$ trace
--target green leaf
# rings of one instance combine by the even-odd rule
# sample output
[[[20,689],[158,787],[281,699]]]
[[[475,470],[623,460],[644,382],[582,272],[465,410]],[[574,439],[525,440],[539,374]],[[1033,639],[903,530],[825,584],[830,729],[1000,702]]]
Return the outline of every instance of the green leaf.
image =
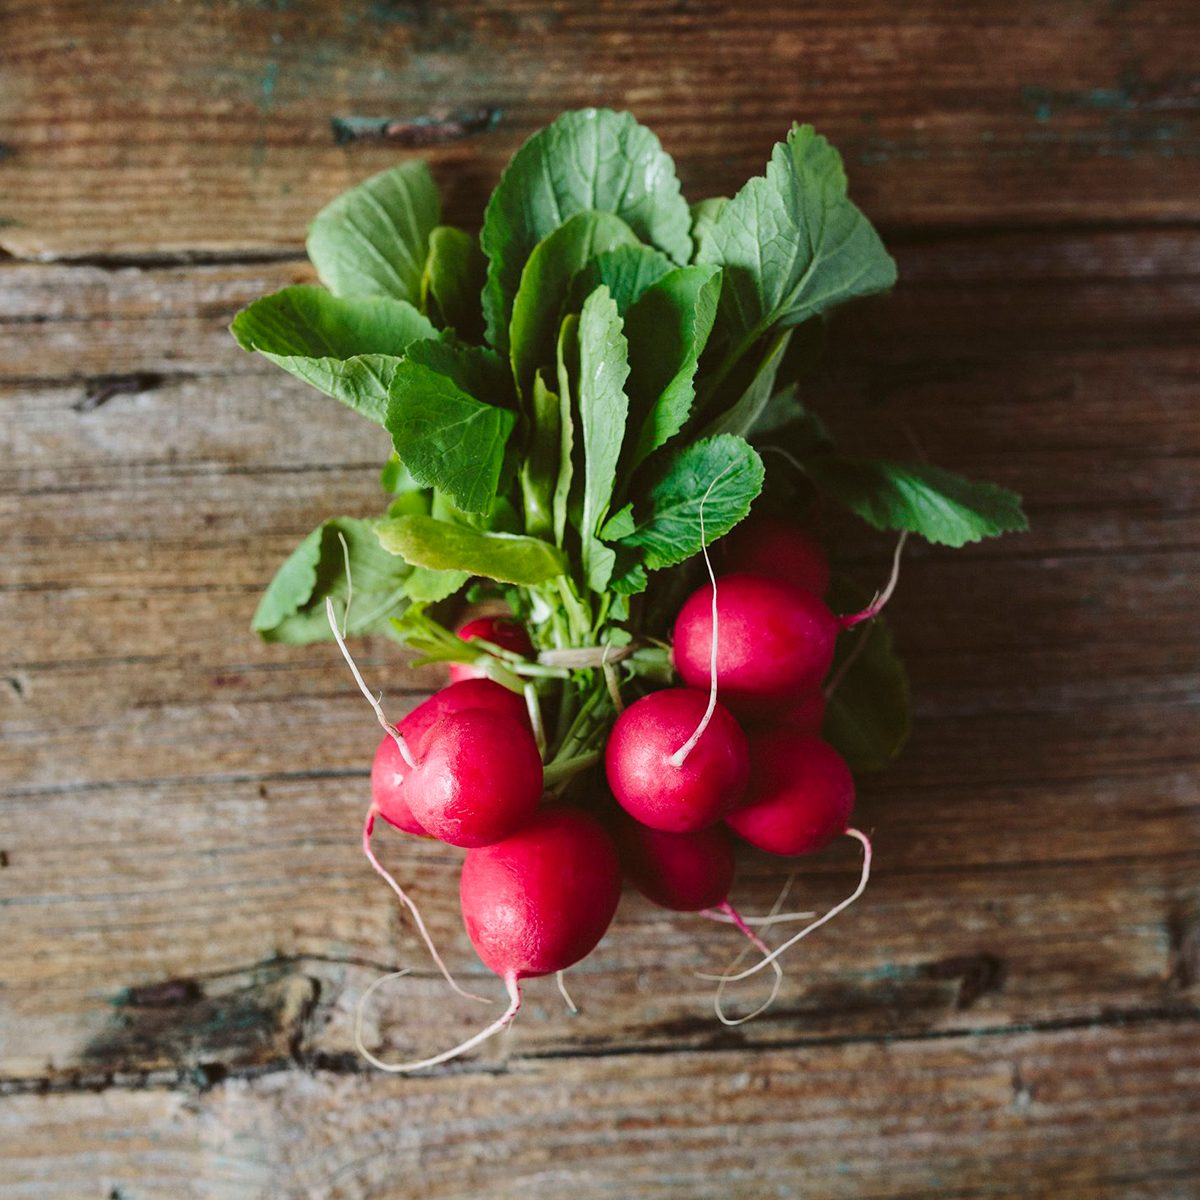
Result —
[[[530,404],[530,435],[524,463],[520,475],[527,533],[540,537],[554,537],[554,494],[559,478],[562,443],[561,399],[546,383],[543,372],[539,371],[534,378]]]
[[[564,544],[574,478],[575,424],[571,375],[578,376],[578,342],[579,316],[572,313],[565,318],[560,329],[556,355],[556,367],[560,404],[560,447],[558,480],[553,494],[553,518],[555,542],[561,548]]]
[[[910,530],[934,543],[957,547],[990,536],[1029,529],[1018,495],[991,483],[973,481],[932,465],[849,458],[828,452],[817,452],[802,460],[804,469],[814,484],[878,530]]]
[[[433,570],[418,566],[412,568],[406,584],[405,593],[412,601],[422,603],[434,603],[444,600],[459,590],[470,577],[467,573],[459,571],[441,570]]]
[[[701,504],[703,508],[704,541],[709,546],[746,516],[763,483],[764,471],[760,457],[747,442],[731,434],[699,441],[664,456],[657,467],[646,494],[633,505],[638,527],[620,544],[643,549],[646,568],[655,569],[671,566],[701,552]]]
[[[810,126],[794,125],[786,141],[776,145],[764,177],[752,178],[711,220],[704,216],[696,259],[720,264],[727,269],[722,301],[723,320],[736,344],[750,344],[768,330],[792,326],[851,298],[885,290],[895,282],[896,267],[869,221],[848,198],[846,176],[838,152]]]
[[[514,377],[521,395],[528,398],[533,385],[533,376],[539,368],[553,362],[556,337],[573,280],[579,271],[599,253],[617,246],[632,246],[637,244],[635,235],[623,221],[609,213],[587,211],[574,215],[538,243],[526,263],[514,302],[509,332],[509,341]]]
[[[908,739],[911,727],[908,679],[902,663],[895,653],[892,636],[883,619],[879,617],[840,639],[830,678],[838,680],[827,706],[822,735],[840,752],[854,772],[878,771],[883,769],[895,758]],[[837,579],[830,599],[835,611],[859,611],[869,602],[869,596]],[[853,661],[843,675],[839,673],[853,654]]]
[[[407,302],[383,297],[339,298],[315,286],[293,286],[258,300],[237,314],[230,328],[243,350],[257,351],[286,370],[380,424],[385,424],[389,390],[396,367],[410,343],[436,334],[431,323]]]
[[[703,239],[714,226],[720,214],[729,201],[727,197],[714,197],[699,201],[690,206],[691,236],[694,247],[698,249]]]
[[[315,218],[308,233],[307,250],[322,282],[337,296],[385,296],[416,304],[420,302],[430,234],[438,222],[440,206],[436,188],[424,162],[410,162],[399,165],[373,177],[330,202]]]
[[[418,341],[410,345],[405,356],[408,362],[425,367],[446,377],[458,388],[469,395],[492,405],[509,408],[516,407],[511,377],[505,363],[494,351],[457,340],[452,334],[443,333],[440,337]]]
[[[772,396],[778,371],[784,359],[790,338],[790,331],[782,331],[771,340],[762,359],[736,402],[715,417],[702,431],[706,437],[728,432],[746,437],[767,408]]]
[[[694,395],[694,380],[699,360],[713,326],[721,289],[720,269],[708,264],[678,268],[660,279],[643,294],[626,314],[625,331],[629,344],[630,377],[628,387],[630,406],[629,427],[635,433],[628,467],[633,469],[682,429],[690,413]]]
[[[565,562],[560,552],[547,542],[531,537],[484,532],[422,516],[407,516],[379,523],[379,538],[384,547],[415,565],[439,571],[459,571],[504,582],[529,586],[545,582],[564,573]]]
[[[583,442],[584,480],[580,529],[584,575],[591,590],[603,593],[614,566],[614,554],[598,540],[597,533],[609,510],[628,412],[628,400],[623,388],[629,372],[627,346],[620,317],[606,287],[601,286],[585,300],[579,322],[578,410]]]
[[[506,443],[516,421],[511,410],[480,402],[457,385],[454,380],[422,362],[406,359],[397,366],[392,381],[386,424],[400,459],[419,483],[444,490],[455,503],[468,512],[486,513],[495,499],[504,461]]]
[[[307,536],[279,569],[260,602],[251,624],[265,641],[298,644],[331,639],[324,601],[332,597],[337,615],[341,620],[347,595],[346,554],[338,534],[346,540],[354,595],[346,631],[348,635],[389,632],[388,618],[402,611],[406,603],[406,584],[411,570],[407,563],[384,550],[376,539],[376,521],[342,517],[327,521]]]
[[[620,314],[624,316],[627,311],[644,293],[650,287],[672,271],[674,264],[660,251],[640,243],[623,245],[595,256],[578,275],[572,287],[573,306],[581,306],[584,298],[601,285],[607,286]]]
[[[517,151],[492,195],[485,214],[481,242],[489,263],[483,303],[490,343],[505,351],[513,301],[526,260],[537,243],[575,213],[591,210],[613,213],[623,219],[640,239],[663,250],[674,262],[686,262],[691,252],[690,217],[670,158],[662,149],[657,137],[628,114],[594,109],[567,112],[532,137]]]
[[[482,341],[484,330],[480,296],[486,275],[486,262],[476,238],[452,226],[438,226],[430,232],[428,253],[421,285],[422,308],[441,325],[452,328],[466,342]]]

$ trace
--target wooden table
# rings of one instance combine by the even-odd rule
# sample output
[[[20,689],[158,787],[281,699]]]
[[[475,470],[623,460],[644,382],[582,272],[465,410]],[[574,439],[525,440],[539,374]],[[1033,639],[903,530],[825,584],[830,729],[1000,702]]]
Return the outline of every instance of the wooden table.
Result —
[[[0,1195],[16,1198],[487,1197],[961,1197],[1180,1198],[1200,1196],[1200,841],[1197,618],[1200,575],[1200,10],[1193,0],[906,3],[373,3],[231,0],[167,4],[12,0],[0,10],[0,529]],[[918,730],[898,767],[861,785],[860,819],[877,835],[878,871],[865,901],[792,955],[785,992],[770,1015],[732,1032],[717,1026],[695,972],[735,952],[729,932],[626,898],[609,937],[570,977],[584,1011],[571,1018],[550,981],[533,982],[518,1026],[481,1056],[415,1079],[376,1074],[352,1051],[353,1006],[380,971],[425,958],[356,846],[375,728],[332,649],[260,646],[247,629],[256,595],[294,541],[327,514],[376,510],[379,431],[236,349],[224,328],[239,304],[309,273],[300,250],[306,220],[326,198],[406,154],[430,157],[456,220],[476,221],[484,192],[519,140],[568,105],[628,105],[663,135],[692,197],[727,191],[756,170],[792,118],[811,119],[844,149],[855,194],[895,248],[903,280],[893,296],[838,319],[822,394],[824,409],[875,447],[904,453],[911,430],[932,459],[1024,493],[1033,531],[958,553],[915,547],[892,616],[912,673]],[[388,1056],[445,1045],[481,1020],[422,969],[372,1006],[366,1033]],[[382,855],[411,885],[455,968],[487,986],[457,923],[454,853],[384,836]],[[804,864],[793,898],[818,907],[847,891],[856,863],[849,845]],[[364,644],[361,664],[400,712],[432,681],[406,672],[392,645]],[[838,530],[837,560],[869,585],[881,576],[890,546],[849,524]],[[786,871],[778,862],[746,857],[736,898],[751,910],[770,903]]]

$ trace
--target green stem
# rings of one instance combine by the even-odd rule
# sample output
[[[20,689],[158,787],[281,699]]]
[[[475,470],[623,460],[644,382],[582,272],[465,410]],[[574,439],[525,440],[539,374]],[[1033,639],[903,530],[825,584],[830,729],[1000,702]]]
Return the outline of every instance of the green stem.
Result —
[[[589,753],[567,759],[557,760],[544,767],[544,785],[548,790],[568,782],[583,771],[599,763],[600,755],[597,750]]]

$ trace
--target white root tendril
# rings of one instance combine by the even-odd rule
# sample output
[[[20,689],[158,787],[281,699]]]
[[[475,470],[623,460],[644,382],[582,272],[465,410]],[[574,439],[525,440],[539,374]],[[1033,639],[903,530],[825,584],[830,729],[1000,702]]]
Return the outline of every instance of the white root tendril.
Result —
[[[782,968],[776,960],[771,965],[775,976],[770,993],[765,1000],[749,1013],[737,1018],[727,1017],[723,1005],[724,992],[729,981],[723,977],[719,983],[713,998],[714,1012],[720,1022],[731,1028],[747,1022],[760,1015],[773,1005],[780,991],[784,976]],[[770,948],[742,919],[740,913],[726,900],[718,908],[745,936],[747,940],[730,970],[734,970],[751,947],[755,948],[765,955],[770,955]]]
[[[506,977],[505,984],[510,1002],[504,1013],[495,1021],[457,1046],[427,1058],[399,1063],[386,1063],[366,1049],[362,1036],[363,1012],[367,1001],[378,988],[389,981],[408,975],[409,967],[383,976],[376,980],[365,990],[358,1003],[355,1016],[354,1039],[356,1049],[367,1061],[380,1070],[391,1073],[407,1073],[438,1065],[455,1058],[481,1044],[508,1026],[516,1016],[521,1004],[521,996],[518,982],[515,976]]]
[[[700,530],[701,550],[712,588],[712,602],[711,606],[712,632],[710,651],[710,690],[708,703],[704,714],[696,729],[684,744],[667,759],[668,763],[675,768],[682,767],[706,730],[714,714],[718,696],[717,664],[718,656],[718,617],[717,584],[708,549],[704,521],[704,507],[714,487],[735,464],[731,463],[712,480],[700,502],[698,513]]]
[[[577,1015],[580,1011],[569,992],[565,983],[564,972],[560,970],[556,974],[556,981],[559,991],[572,1015]]]
[[[406,765],[411,769],[417,766],[404,738],[396,726],[388,721],[379,700],[368,688],[347,647],[343,636],[338,627],[331,598],[326,596],[327,618],[335,640],[360,690],[371,706],[380,725],[393,738]]]
[[[363,850],[371,866],[386,882],[410,914],[418,931],[431,957],[451,988],[465,998],[485,1003],[489,1002],[487,998],[465,990],[455,981],[436,948],[417,906],[378,860],[372,848],[371,841],[377,810],[373,805],[368,811],[363,830]]]
[[[352,576],[348,543],[343,533],[338,529],[338,538],[342,548],[347,585],[346,603],[344,607],[341,630],[343,637],[346,635],[350,616],[353,594]]]
[[[843,629],[848,629],[876,617],[890,600],[898,581],[902,551],[908,536],[908,531],[902,531],[899,536],[894,551],[891,573],[883,591],[876,594],[870,605],[860,613],[839,617],[839,623]]]
[[[762,916],[748,916],[738,910],[739,923],[749,926],[763,927],[802,920],[809,920],[818,915],[815,911],[802,911],[783,913],[779,911],[782,907],[796,879],[796,873],[794,870],[788,877],[767,914]],[[718,908],[702,909],[700,915],[712,921],[737,924],[728,913]]]
[[[791,937],[751,967],[736,974],[728,973],[721,975],[699,974],[699,978],[719,982],[736,982],[752,976],[765,967],[774,963],[792,946],[831,920],[855,902],[864,892],[869,879],[872,856],[872,845],[867,835],[855,828],[848,828],[846,834],[860,842],[863,848],[863,861],[859,883],[851,894]]]

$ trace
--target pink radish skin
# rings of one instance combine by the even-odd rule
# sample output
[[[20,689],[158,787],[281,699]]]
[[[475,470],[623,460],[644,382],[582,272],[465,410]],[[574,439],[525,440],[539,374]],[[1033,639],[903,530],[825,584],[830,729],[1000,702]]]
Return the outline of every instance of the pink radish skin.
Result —
[[[715,706],[711,720],[681,766],[669,761],[694,733],[709,705],[706,693],[682,688],[668,688],[649,694],[628,707],[615,722],[606,746],[605,763],[609,785],[620,806],[633,818],[651,829],[678,833],[699,830],[715,824],[741,800],[748,775],[747,740],[738,723],[720,702]]]
[[[734,880],[735,866],[732,842],[726,830],[718,826],[686,833],[670,833],[651,829],[622,814],[613,818],[614,835],[626,877],[648,899],[659,906],[673,911],[695,912],[725,904]]]
[[[519,622],[507,617],[482,617],[466,623],[457,630],[458,636],[466,641],[483,640],[525,657],[533,657],[534,648],[526,630]],[[450,666],[449,677],[452,682],[459,682],[486,677],[485,672],[474,665],[454,663]]]
[[[461,681],[442,689],[413,710],[400,722],[398,729],[413,753],[433,723],[450,713],[479,708],[509,717],[528,726],[528,711],[524,698],[490,679]],[[374,808],[385,821],[414,836],[430,836],[413,814],[404,793],[404,781],[410,769],[405,761],[395,740],[391,735],[385,735],[377,747],[371,770],[371,789]]]
[[[736,714],[750,716],[767,714],[783,700],[815,690],[829,671],[841,623],[820,599],[802,588],[760,575],[736,574],[720,577],[717,588],[718,637],[717,642],[717,679],[720,698]],[[673,652],[675,667],[690,687],[708,689],[711,681],[712,621],[712,585],[707,585],[694,592],[681,608],[674,627]]]
[[[797,737],[777,729],[766,729],[750,734],[751,774],[744,805],[727,817],[727,825],[750,844],[769,853],[791,856],[815,853],[846,832],[855,801],[854,782],[846,763],[834,749],[817,737]]]
[[[498,844],[468,851],[463,865],[460,884],[461,909],[467,933],[483,964],[502,978],[518,980],[563,971],[588,955],[606,932],[618,905],[621,879],[618,857],[612,840],[598,821],[577,809],[556,805],[544,808],[523,829]]]
[[[385,735],[377,747],[371,769],[371,788],[373,811],[393,826],[410,835],[425,837],[430,836],[412,814],[404,794],[404,781],[410,769],[404,760],[395,739],[390,735]],[[409,742],[409,736],[402,723],[398,728]]]
[[[555,805],[541,810],[521,831],[496,844],[467,852],[460,879],[460,899],[465,928],[483,964],[503,979],[509,1000],[506,1010],[489,1025],[456,1046],[426,1058],[402,1063],[386,1063],[367,1050],[362,1041],[362,1006],[376,988],[402,972],[379,978],[363,995],[355,1022],[355,1044],[362,1055],[379,1069],[391,1072],[411,1072],[444,1063],[483,1043],[514,1021],[521,1004],[520,979],[563,971],[587,955],[605,934],[618,905],[621,883],[619,860],[611,838],[595,818],[570,807]]]
[[[543,785],[543,767],[535,739],[526,724],[481,708],[450,713],[433,723],[413,749],[416,764],[405,780],[404,791],[412,816],[430,835],[450,844],[467,848],[487,846],[510,836],[533,817],[540,801]]]
[[[725,570],[730,573],[751,573],[778,579],[804,589],[819,597],[824,597],[829,587],[831,573],[828,558],[823,546],[812,534],[781,518],[750,516],[720,543]]]

